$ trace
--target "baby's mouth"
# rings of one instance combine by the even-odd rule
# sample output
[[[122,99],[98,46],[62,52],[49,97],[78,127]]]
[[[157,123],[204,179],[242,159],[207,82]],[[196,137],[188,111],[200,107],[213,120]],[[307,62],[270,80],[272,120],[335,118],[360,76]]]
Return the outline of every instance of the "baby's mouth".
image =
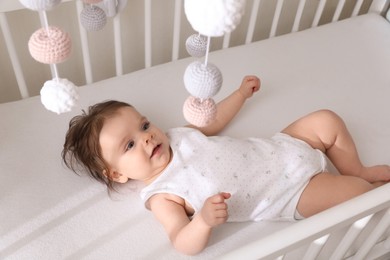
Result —
[[[150,157],[153,157],[157,152],[158,154],[159,149],[160,151],[161,144],[158,145],[154,148]]]

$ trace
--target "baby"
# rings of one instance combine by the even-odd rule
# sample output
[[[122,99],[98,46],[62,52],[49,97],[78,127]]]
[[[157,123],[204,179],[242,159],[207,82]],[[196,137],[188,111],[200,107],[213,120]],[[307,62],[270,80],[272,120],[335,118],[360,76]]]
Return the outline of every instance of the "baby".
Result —
[[[237,139],[217,135],[234,117],[247,99],[260,89],[260,80],[255,76],[246,76],[238,89],[218,104],[217,119],[210,125],[200,128],[192,125],[171,129],[166,134],[129,104],[116,101],[109,101],[91,106],[88,112],[73,118],[69,125],[62,155],[66,165],[77,173],[80,164],[89,175],[106,184],[109,189],[113,189],[113,183],[124,183],[130,180],[139,180],[147,184],[140,194],[147,208],[151,210],[164,227],[172,243],[176,249],[186,254],[197,254],[206,247],[213,227],[229,221],[296,220],[308,217],[390,181],[390,167],[386,165],[367,167],[362,165],[353,141],[342,119],[333,112],[326,110],[317,111],[302,117],[269,139],[259,138]],[[332,174],[326,171],[326,156],[334,165],[341,174]]]

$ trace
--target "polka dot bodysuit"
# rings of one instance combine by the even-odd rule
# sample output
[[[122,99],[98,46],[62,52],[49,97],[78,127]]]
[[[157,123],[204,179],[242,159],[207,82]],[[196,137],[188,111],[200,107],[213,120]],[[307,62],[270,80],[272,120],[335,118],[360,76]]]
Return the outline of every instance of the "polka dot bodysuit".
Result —
[[[186,200],[194,209],[196,214],[203,206],[204,201],[209,197],[221,192],[229,192],[232,196],[227,200],[229,217],[228,221],[293,220],[297,204],[300,196],[311,177],[325,170],[326,164],[325,155],[320,151],[314,149],[304,142],[279,132],[270,139],[257,138],[237,139],[221,136],[207,137],[197,130],[190,128],[183,127],[169,130],[168,134],[173,155],[171,162],[157,179],[142,190],[140,195],[145,203],[152,195],[160,193],[167,193],[174,194]]]

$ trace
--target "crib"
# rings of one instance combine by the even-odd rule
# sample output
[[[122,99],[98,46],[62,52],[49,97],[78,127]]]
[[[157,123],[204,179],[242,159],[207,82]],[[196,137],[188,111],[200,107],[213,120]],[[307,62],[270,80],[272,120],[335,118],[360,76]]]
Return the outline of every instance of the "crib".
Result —
[[[122,100],[131,103],[163,129],[186,124],[182,112],[183,103],[188,94],[183,85],[183,75],[187,66],[198,58],[190,57],[184,48],[186,39],[194,33],[184,14],[184,0],[113,0],[104,0],[101,6],[110,14],[103,29],[95,32],[85,30],[80,21],[80,14],[86,5],[80,0],[64,0],[51,11],[37,12],[26,9],[19,1],[1,0],[0,5],[0,58],[1,62],[0,115],[0,259],[390,259],[390,183],[309,218],[296,222],[228,223],[214,228],[209,247],[197,256],[185,256],[175,251],[162,228],[142,204],[137,192],[143,187],[140,183],[130,182],[120,187],[119,192],[108,196],[104,186],[74,174],[61,164],[61,151],[69,120],[94,103],[110,99]],[[354,138],[364,164],[389,164],[390,122],[389,116],[390,106],[390,25],[385,17],[390,1],[380,0],[365,1],[325,0],[248,0],[241,22],[233,32],[213,38],[208,60],[219,67],[223,75],[223,87],[214,99],[219,100],[238,87],[244,75],[255,74],[262,79],[262,90],[248,101],[240,113],[222,134],[239,137],[272,135],[300,116],[319,109],[332,109],[344,118]],[[33,32],[44,25],[45,21],[64,28],[72,38],[72,54],[68,60],[55,66],[36,62],[28,53],[27,42]],[[71,81],[78,86],[79,102],[70,112],[57,114],[47,110],[41,103],[39,92],[44,82],[58,75]]]

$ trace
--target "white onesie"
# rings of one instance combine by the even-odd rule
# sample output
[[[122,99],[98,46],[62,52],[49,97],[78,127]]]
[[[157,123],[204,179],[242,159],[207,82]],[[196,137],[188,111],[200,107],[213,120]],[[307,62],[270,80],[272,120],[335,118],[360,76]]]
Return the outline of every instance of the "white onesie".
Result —
[[[145,203],[152,196],[159,193],[165,193],[174,194],[186,200],[195,209],[195,214],[200,211],[205,200],[209,197],[221,192],[229,192],[232,196],[227,200],[229,217],[228,221],[293,220],[299,198],[311,177],[325,170],[326,164],[325,155],[319,150],[315,150],[305,142],[282,133],[278,133],[269,139],[256,138],[238,139],[222,136],[207,137],[197,130],[190,128],[182,127],[169,130],[168,135],[173,154],[171,162],[157,179],[142,190],[140,195]]]

